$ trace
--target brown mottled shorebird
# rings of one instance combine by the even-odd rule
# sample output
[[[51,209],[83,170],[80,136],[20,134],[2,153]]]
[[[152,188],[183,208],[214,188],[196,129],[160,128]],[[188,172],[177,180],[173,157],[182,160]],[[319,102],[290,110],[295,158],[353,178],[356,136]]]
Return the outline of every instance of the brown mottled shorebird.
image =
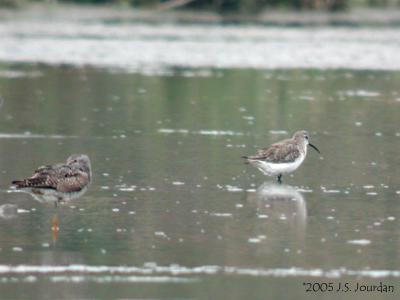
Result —
[[[278,182],[282,184],[282,175],[295,171],[303,162],[307,154],[307,146],[314,148],[319,153],[320,153],[319,149],[309,142],[309,135],[307,131],[302,130],[295,133],[291,139],[287,139],[271,145],[271,146],[258,150],[254,156],[243,156],[248,162],[259,169],[263,173],[268,176],[277,176]]]
[[[83,154],[76,154],[69,157],[65,164],[61,163],[39,167],[31,177],[21,180],[12,181],[12,184],[17,188],[29,193],[36,199],[41,202],[45,201],[46,202],[54,201],[55,203],[69,200],[77,198],[83,195],[86,191],[91,181],[92,177],[90,160],[88,156]]]

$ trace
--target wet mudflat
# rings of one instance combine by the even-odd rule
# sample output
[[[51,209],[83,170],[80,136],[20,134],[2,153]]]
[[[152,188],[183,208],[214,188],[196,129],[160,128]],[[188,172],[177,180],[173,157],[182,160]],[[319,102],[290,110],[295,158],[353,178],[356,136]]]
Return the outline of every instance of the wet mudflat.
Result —
[[[400,186],[399,179],[400,107],[399,73],[378,71],[256,70],[206,69],[172,69],[162,74],[145,74],[99,68],[1,64],[0,87],[4,102],[0,110],[1,191],[0,197],[0,294],[3,299],[102,298],[204,298],[257,299],[291,297],[306,299],[310,296],[302,282],[335,282],[349,282],[353,291],[357,284],[392,284],[399,290],[400,264],[398,248]],[[11,180],[27,176],[39,165],[63,161],[72,153],[87,153],[92,161],[94,180],[86,196],[58,207],[34,201],[29,195],[15,192],[8,187]],[[323,155],[310,151],[304,164],[291,176],[284,176],[282,187],[241,160],[239,156],[253,153],[257,148],[290,136],[297,129],[309,129],[313,143],[319,147]],[[340,296],[355,299],[386,299],[397,294],[350,292],[318,292],[329,300]],[[58,220],[59,231],[51,229],[54,218]]]

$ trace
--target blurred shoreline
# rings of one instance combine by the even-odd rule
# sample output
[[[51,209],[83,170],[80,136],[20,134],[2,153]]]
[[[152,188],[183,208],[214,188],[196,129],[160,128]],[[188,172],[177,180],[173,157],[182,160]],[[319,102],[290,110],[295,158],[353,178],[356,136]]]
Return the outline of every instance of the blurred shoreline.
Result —
[[[48,18],[60,20],[66,19],[93,20],[102,20],[105,22],[112,22],[116,20],[120,22],[170,23],[195,24],[246,24],[280,26],[400,26],[400,9],[392,8],[355,8],[340,12],[314,11],[274,10],[266,10],[257,15],[234,14],[222,15],[208,11],[200,11],[180,10],[138,9],[122,5],[84,5],[68,4],[48,3],[46,4],[25,4],[15,8],[10,8],[0,7],[0,18],[5,19],[27,19]]]
[[[252,21],[233,21],[215,14],[184,11],[146,11],[114,7],[72,6],[57,5],[41,6],[35,5],[16,10],[3,10],[0,14],[0,33],[2,37],[0,45],[0,61],[18,63],[41,63],[49,65],[90,66],[122,69],[129,72],[137,72],[149,74],[167,74],[175,68],[206,69],[319,69],[400,70],[400,26],[386,26],[390,20],[389,16],[382,19],[380,13],[375,15],[374,23],[365,17],[361,26],[354,18],[352,23],[337,23],[331,27],[319,13],[307,18],[303,15],[296,15],[296,22],[304,22],[295,26],[290,18],[277,18],[281,23],[274,22],[270,18],[268,23],[260,16]],[[396,22],[396,10],[392,16],[392,23]]]

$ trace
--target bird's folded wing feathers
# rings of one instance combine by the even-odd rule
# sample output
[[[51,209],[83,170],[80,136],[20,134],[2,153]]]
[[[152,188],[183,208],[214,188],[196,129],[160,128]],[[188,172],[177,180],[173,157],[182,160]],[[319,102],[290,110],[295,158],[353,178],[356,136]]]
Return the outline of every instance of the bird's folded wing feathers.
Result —
[[[22,180],[14,181],[12,182],[19,188],[41,188],[54,189],[61,192],[79,191],[88,181],[88,175],[85,173],[78,169],[73,169],[67,165],[59,164],[52,166],[43,166],[37,169],[34,174],[30,177]]]
[[[294,143],[287,143],[283,148],[281,143],[276,143],[267,148],[261,149],[257,151],[256,155],[248,157],[251,160],[262,160],[267,162],[276,163],[287,163],[292,162],[296,160],[296,158],[300,156],[300,152]]]
[[[51,173],[56,171],[66,165],[61,164],[57,164],[55,165],[45,165],[38,168],[34,171],[34,175],[31,177],[39,176],[43,176],[43,175]]]
[[[89,182],[89,177],[87,173],[77,169],[65,174],[64,177],[60,178],[57,184],[57,191],[62,192],[77,192],[83,189]]]
[[[36,173],[33,177],[24,179],[22,180],[16,180],[12,181],[12,184],[16,185],[17,188],[41,188],[56,189],[56,188],[49,176],[38,176]]]

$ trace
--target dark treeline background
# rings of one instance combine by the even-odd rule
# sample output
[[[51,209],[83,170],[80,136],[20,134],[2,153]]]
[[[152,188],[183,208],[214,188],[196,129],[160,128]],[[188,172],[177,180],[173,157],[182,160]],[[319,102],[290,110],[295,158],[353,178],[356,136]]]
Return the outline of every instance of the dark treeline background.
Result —
[[[320,8],[337,9],[345,9],[348,0],[63,0],[70,2],[80,2],[101,3],[124,2],[136,6],[156,6],[160,4],[165,5],[171,5],[178,7],[193,9],[200,9],[211,10],[221,12],[244,12],[255,13],[261,9],[265,9],[269,7],[288,7],[300,9],[316,9]]]
[[[357,6],[368,7],[400,7],[400,0],[49,0],[0,0],[0,6],[17,6],[22,3],[35,2],[48,2],[94,4],[107,4],[128,5],[133,7],[150,8],[156,7],[186,9],[193,9],[213,11],[220,13],[249,13],[254,14],[258,12],[266,10],[270,8],[277,9],[316,10],[338,11]]]

